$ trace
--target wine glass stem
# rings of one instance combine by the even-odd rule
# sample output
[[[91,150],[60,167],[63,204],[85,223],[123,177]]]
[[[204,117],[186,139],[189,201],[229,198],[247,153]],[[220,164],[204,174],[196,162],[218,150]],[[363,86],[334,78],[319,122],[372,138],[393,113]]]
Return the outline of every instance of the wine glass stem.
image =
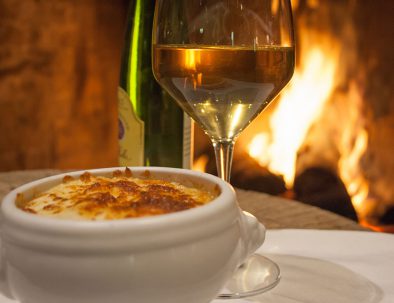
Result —
[[[230,140],[231,141],[220,141],[212,140],[213,145],[215,153],[217,169],[218,171],[218,176],[222,179],[227,182],[230,182],[230,177],[232,161],[233,155],[234,141]]]

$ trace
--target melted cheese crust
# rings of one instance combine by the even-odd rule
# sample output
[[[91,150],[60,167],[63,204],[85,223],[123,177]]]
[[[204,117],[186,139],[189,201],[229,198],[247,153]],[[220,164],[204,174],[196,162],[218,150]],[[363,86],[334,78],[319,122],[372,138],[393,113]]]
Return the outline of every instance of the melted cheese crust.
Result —
[[[178,183],[160,180],[135,178],[131,176],[131,171],[126,169],[125,174],[117,170],[112,177],[94,176],[86,172],[77,179],[66,175],[62,183],[41,194],[30,201],[22,203],[21,208],[25,211],[36,214],[58,218],[78,220],[112,220],[157,215],[180,211],[200,206],[214,199],[217,194],[199,189],[188,187]]]

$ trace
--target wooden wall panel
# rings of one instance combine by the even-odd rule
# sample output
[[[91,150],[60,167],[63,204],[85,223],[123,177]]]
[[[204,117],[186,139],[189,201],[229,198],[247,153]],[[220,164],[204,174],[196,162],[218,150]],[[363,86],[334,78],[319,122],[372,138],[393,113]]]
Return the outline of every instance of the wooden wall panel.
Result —
[[[116,89],[117,85],[127,3],[125,0],[104,1],[100,0],[59,0],[55,1],[13,0],[0,0],[0,171],[20,169],[49,168],[88,168],[115,165],[117,161]]]

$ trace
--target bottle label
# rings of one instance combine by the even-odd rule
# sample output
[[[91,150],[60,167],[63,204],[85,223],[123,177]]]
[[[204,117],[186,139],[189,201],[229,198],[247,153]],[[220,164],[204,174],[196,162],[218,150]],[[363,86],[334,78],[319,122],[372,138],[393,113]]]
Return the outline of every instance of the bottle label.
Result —
[[[143,166],[144,146],[144,123],[136,114],[134,110],[129,96],[126,91],[119,87],[118,88],[118,129],[119,149],[119,166]]]
[[[186,169],[191,169],[192,165],[193,145],[193,122],[191,118],[185,113],[184,112],[183,125],[183,150],[182,167]]]

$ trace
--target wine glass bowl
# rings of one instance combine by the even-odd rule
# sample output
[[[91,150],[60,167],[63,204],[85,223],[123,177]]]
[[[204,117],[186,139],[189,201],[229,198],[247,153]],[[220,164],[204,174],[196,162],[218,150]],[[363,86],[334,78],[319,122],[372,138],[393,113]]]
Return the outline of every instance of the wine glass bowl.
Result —
[[[187,113],[197,122],[213,142],[217,156],[218,170],[221,177],[229,181],[231,159],[218,159],[227,154],[231,158],[233,145],[236,138],[250,123],[278,94],[291,78],[294,70],[294,40],[290,2],[286,0],[241,1],[233,0],[204,1],[200,0],[161,0],[157,1],[153,33],[153,69],[155,77],[164,89],[170,93],[182,108]]]
[[[219,176],[229,182],[234,144],[237,137],[251,122],[277,96],[293,75],[295,63],[295,50],[292,15],[290,0],[157,0],[155,10],[152,40],[153,73],[159,83],[177,102],[186,113],[193,118],[210,138],[213,144]],[[249,275],[248,270],[241,269],[243,275]],[[261,267],[267,265],[266,260],[261,260]]]

